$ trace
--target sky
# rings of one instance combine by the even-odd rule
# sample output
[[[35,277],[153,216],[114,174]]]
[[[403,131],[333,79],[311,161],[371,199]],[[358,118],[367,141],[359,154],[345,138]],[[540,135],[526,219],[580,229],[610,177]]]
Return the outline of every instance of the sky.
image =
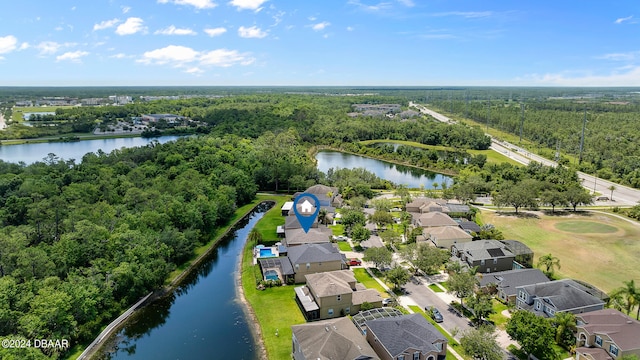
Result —
[[[640,2],[633,0],[588,1],[564,0],[513,1],[509,0],[108,0],[28,0],[4,1],[0,7],[0,86],[315,86],[640,86]]]

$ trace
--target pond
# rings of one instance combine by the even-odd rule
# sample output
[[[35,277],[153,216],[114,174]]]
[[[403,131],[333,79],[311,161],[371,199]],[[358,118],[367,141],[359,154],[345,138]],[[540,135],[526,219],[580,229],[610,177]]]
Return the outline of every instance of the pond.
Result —
[[[262,204],[236,226],[236,230],[227,235],[201,264],[184,281],[173,293],[150,304],[134,314],[116,335],[107,340],[107,349],[101,356],[106,359],[254,359],[258,358],[258,350],[246,317],[236,291],[236,283],[239,260],[249,233],[258,221],[272,205]]]
[[[396,184],[403,184],[410,188],[419,188],[422,186],[426,189],[432,189],[434,183],[441,184],[446,183],[450,185],[454,182],[451,177],[437,173],[412,167],[400,165],[352,154],[333,151],[319,151],[316,156],[317,164],[317,168],[325,173],[331,168],[356,168],[360,167],[372,172],[382,179],[388,180]]]
[[[14,163],[23,162],[26,164],[30,164],[41,161],[51,153],[64,160],[75,159],[78,164],[84,155],[90,152],[96,153],[99,150],[108,153],[116,149],[145,146],[154,141],[162,143],[178,139],[181,136],[161,136],[163,137],[152,138],[134,137],[87,140],[67,142],[30,143],[14,145],[4,145],[0,146],[0,160]]]

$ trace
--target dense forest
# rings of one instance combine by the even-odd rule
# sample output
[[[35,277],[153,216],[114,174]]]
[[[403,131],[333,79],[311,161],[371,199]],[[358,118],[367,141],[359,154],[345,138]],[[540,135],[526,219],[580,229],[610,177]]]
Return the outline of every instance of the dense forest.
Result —
[[[633,187],[640,187],[640,101],[640,93],[631,89],[589,89],[575,90],[569,94],[561,93],[562,89],[557,89],[555,94],[527,89],[468,91],[431,91],[423,98],[427,103],[444,112],[463,118],[471,119],[486,126],[510,133],[532,144],[528,146],[531,151],[542,151],[551,149],[545,153],[552,156],[556,150],[576,160],[561,157],[560,161],[581,171]]]
[[[315,184],[319,175],[293,131],[277,134],[267,133],[253,141],[234,136],[182,139],[174,143],[114,151],[110,154],[87,154],[79,164],[58,159],[52,154],[43,161],[27,166],[0,162],[0,221],[2,225],[0,237],[0,337],[67,339],[73,344],[92,339],[103,326],[143,295],[161,286],[170,272],[192,256],[194,248],[209,241],[211,233],[230,219],[237,207],[252,201],[259,187],[273,189],[278,180],[295,174]],[[38,358],[39,350],[0,349],[0,358]],[[60,354],[45,352],[42,357]]]

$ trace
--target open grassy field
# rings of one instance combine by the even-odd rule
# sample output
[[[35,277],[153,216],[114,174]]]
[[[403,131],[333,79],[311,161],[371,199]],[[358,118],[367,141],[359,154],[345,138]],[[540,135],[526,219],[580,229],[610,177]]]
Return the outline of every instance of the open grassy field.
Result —
[[[14,107],[12,114],[12,120],[15,122],[20,122],[24,121],[23,118],[23,113],[49,112],[55,112],[59,108],[64,109],[68,108],[72,108],[74,106],[47,106],[43,107]]]
[[[516,216],[512,213],[502,213],[483,210],[480,215],[483,223],[491,223],[502,231],[506,239],[513,239],[521,241],[530,247],[535,252],[535,262],[541,256],[549,253],[560,259],[560,269],[555,271],[557,276],[578,279],[589,283],[607,292],[622,286],[622,282],[634,279],[640,282],[640,267],[637,262],[640,257],[640,224],[632,223],[609,214],[590,212],[580,212],[576,214],[569,212],[552,216],[537,212],[532,216]]]
[[[369,289],[374,289],[378,290],[383,298],[389,297],[389,295],[383,287],[372,277],[368,273],[364,268],[353,268],[353,272],[355,277],[358,282],[362,284]]]

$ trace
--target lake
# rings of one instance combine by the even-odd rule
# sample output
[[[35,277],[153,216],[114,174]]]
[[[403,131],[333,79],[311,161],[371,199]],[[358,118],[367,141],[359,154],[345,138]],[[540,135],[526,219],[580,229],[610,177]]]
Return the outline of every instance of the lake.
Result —
[[[244,312],[237,298],[236,283],[239,260],[249,233],[258,221],[272,205],[262,204],[236,226],[236,230],[225,237],[195,271],[191,273],[173,293],[150,304],[134,314],[117,334],[108,340],[108,350],[102,354],[102,358],[111,359],[257,359],[259,354]]]
[[[182,136],[163,136],[155,138],[132,137],[124,138],[115,138],[88,140],[84,140],[72,142],[58,142],[36,143],[13,145],[4,145],[0,146],[0,160],[14,163],[23,162],[27,164],[31,164],[43,160],[50,152],[65,160],[75,159],[78,164],[84,155],[90,152],[96,152],[99,150],[108,153],[115,149],[145,146],[154,141],[161,143],[176,140]]]
[[[316,156],[317,164],[317,169],[326,173],[330,168],[356,168],[360,167],[372,172],[379,177],[397,184],[403,184],[410,188],[419,188],[422,184],[425,189],[432,189],[434,183],[443,184],[445,182],[450,185],[454,182],[451,177],[437,173],[412,167],[400,165],[352,154],[333,151],[319,151]]]

